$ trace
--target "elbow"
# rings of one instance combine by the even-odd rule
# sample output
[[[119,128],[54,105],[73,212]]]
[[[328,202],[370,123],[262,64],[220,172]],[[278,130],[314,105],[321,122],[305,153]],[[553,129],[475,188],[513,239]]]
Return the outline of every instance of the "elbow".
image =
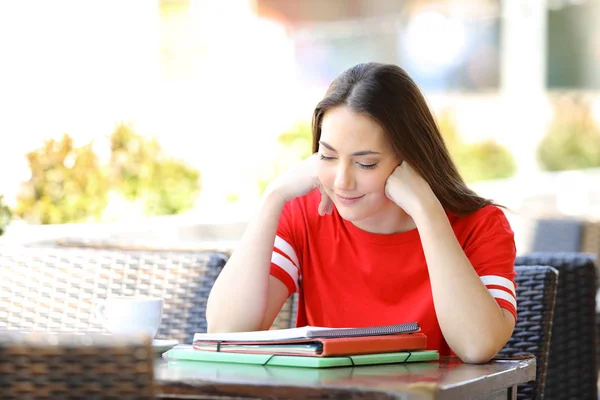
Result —
[[[221,321],[215,321],[207,320],[207,333],[226,333],[239,331],[229,324],[224,323]]]
[[[475,349],[469,349],[461,354],[456,354],[464,363],[475,364],[480,364],[488,362],[492,357],[494,357],[497,352],[496,350],[491,351],[488,349],[479,349],[473,348]]]
[[[207,307],[206,311],[207,333],[223,333],[230,332],[235,331],[229,322],[220,315],[218,310],[213,310],[210,306],[210,298],[209,300],[209,304]],[[221,318],[218,317],[221,316]]]
[[[209,314],[207,311],[206,315],[207,327],[207,333],[219,333],[223,331],[221,330],[219,330],[219,326],[218,322],[211,319]]]
[[[207,328],[207,333],[221,333],[234,332],[236,331],[235,327],[232,323],[233,318],[228,314],[226,309],[220,308],[218,306],[218,300],[213,301],[212,292],[208,299],[206,308],[205,313]]]
[[[495,331],[480,332],[476,335],[470,337],[462,336],[462,343],[457,343],[456,349],[453,349],[454,352],[463,362],[473,364],[479,364],[488,362],[506,345],[514,329],[512,325],[507,324],[504,329],[499,329]]]
[[[481,364],[490,361],[500,350],[502,346],[498,344],[500,342],[493,340],[485,340],[478,343],[466,343],[460,351],[455,351],[455,353],[464,363],[475,364]]]
[[[245,320],[238,318],[236,318],[234,323],[232,318],[226,318],[226,316],[221,316],[221,318],[210,318],[208,313],[207,316],[207,333],[219,333],[242,332],[255,331],[260,329],[260,327],[250,321]]]
[[[236,325],[235,327],[228,319],[222,317],[220,318],[212,316],[207,310],[206,316],[207,326],[207,333],[224,333],[240,331],[240,328],[236,329]]]
[[[218,322],[214,319],[211,305],[210,296],[209,297],[207,302],[207,306],[205,311],[205,315],[207,326],[207,333],[216,333],[220,332],[214,327],[218,327]]]
[[[218,324],[215,328],[215,325],[210,323],[208,323],[207,326],[207,333],[224,333],[228,331],[221,329],[219,329]]]
[[[222,332],[222,331],[218,329],[218,323],[217,323],[210,318],[210,315],[207,310],[206,316],[207,326],[207,333],[217,333]]]

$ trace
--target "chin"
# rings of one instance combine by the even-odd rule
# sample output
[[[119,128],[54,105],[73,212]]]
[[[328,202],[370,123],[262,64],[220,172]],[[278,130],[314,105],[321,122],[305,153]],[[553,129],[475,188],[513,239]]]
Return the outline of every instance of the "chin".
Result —
[[[368,217],[369,215],[363,211],[362,212],[358,210],[349,210],[344,207],[345,206],[340,206],[336,205],[337,210],[341,217],[345,220],[352,222],[357,222],[362,220]]]

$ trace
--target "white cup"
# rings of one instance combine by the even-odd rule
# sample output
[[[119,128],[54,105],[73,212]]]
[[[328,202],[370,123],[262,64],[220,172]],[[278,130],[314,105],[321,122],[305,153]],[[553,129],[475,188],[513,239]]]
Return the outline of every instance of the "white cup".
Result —
[[[105,329],[116,335],[121,334],[147,334],[153,339],[160,325],[164,303],[163,299],[155,297],[133,296],[114,296],[102,301],[97,304],[96,315]]]

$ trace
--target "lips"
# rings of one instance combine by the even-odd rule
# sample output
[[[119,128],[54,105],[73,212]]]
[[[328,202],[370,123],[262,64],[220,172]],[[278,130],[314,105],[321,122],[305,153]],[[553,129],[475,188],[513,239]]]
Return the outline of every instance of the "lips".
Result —
[[[350,205],[354,204],[364,197],[364,195],[359,196],[351,197],[342,196],[338,194],[336,194],[336,199],[337,199],[339,203],[346,205]]]

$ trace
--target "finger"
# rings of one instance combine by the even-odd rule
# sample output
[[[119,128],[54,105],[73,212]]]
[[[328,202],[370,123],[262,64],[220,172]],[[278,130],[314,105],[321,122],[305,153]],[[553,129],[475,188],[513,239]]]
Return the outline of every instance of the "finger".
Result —
[[[325,195],[325,202],[324,209],[326,214],[331,214],[333,209],[333,203],[329,196],[327,195]]]
[[[324,210],[324,195],[320,188],[319,187],[320,195],[320,199],[318,208],[318,212],[320,216],[323,216]]]
[[[393,200],[390,193],[390,186],[389,181],[387,181],[384,190],[386,197],[387,197],[391,200]]]
[[[331,214],[333,210],[333,201],[325,191],[319,182],[318,188],[319,188],[321,195],[321,201],[320,205],[322,206],[323,214]]]
[[[320,196],[320,201],[318,209],[319,215],[324,216],[327,211],[329,198],[323,190],[321,186],[319,184],[318,188],[320,192],[321,198]]]

